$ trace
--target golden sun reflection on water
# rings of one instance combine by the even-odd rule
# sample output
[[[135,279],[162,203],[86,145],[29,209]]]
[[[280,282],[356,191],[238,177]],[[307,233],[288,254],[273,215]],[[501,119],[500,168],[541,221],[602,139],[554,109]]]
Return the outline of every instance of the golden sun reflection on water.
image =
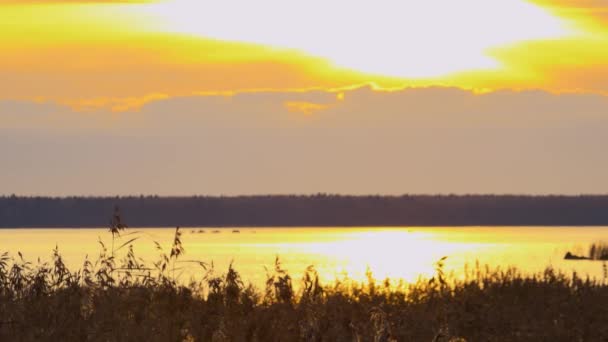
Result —
[[[453,243],[435,240],[432,233],[405,231],[380,230],[374,231],[351,232],[345,238],[332,241],[321,242],[301,243],[294,247],[296,251],[311,255],[322,255],[329,259],[333,260],[341,266],[342,271],[355,280],[363,280],[367,269],[371,270],[376,278],[383,279],[388,277],[397,278],[413,281],[420,276],[430,277],[434,272],[434,263],[444,256],[454,255],[467,251],[475,251],[486,247],[480,244],[460,243]],[[331,274],[322,274],[327,279]]]
[[[186,249],[185,260],[213,261],[217,275],[224,272],[232,261],[244,280],[262,288],[266,277],[265,267],[272,269],[275,257],[279,255],[283,267],[288,270],[297,287],[307,266],[314,265],[324,283],[345,277],[358,281],[366,280],[366,270],[371,270],[375,278],[381,280],[388,277],[394,280],[416,281],[420,277],[432,277],[436,261],[446,255],[445,271],[461,279],[466,263],[472,268],[476,262],[502,268],[514,266],[524,272],[540,272],[548,265],[568,273],[575,271],[597,277],[602,277],[602,266],[600,262],[562,260],[566,250],[585,255],[589,243],[603,240],[608,241],[608,229],[600,227],[473,227],[411,228],[252,228],[200,229],[184,228],[182,240]],[[73,268],[80,268],[85,257],[94,260],[99,254],[99,239],[111,247],[111,236],[106,229],[0,229],[0,251],[9,251],[14,257],[19,250],[27,260],[35,262],[37,258],[48,261],[56,244],[68,265]],[[137,230],[140,237],[134,244],[135,254],[149,262],[157,260],[158,254],[153,241],[158,241],[168,253],[174,229],[149,228]],[[201,278],[203,269],[188,267],[180,278],[185,281],[193,277]],[[131,236],[123,237],[123,241],[130,240]],[[117,254],[124,254],[126,247]]]

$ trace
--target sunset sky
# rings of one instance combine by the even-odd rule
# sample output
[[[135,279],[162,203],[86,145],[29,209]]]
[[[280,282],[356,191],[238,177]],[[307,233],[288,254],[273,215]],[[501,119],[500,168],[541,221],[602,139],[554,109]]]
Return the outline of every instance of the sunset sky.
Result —
[[[0,193],[30,195],[198,194],[339,193],[353,194],[458,193],[578,194],[608,193],[608,0],[424,0],[297,1],[275,0],[168,0],[164,1],[126,0],[0,0]]]

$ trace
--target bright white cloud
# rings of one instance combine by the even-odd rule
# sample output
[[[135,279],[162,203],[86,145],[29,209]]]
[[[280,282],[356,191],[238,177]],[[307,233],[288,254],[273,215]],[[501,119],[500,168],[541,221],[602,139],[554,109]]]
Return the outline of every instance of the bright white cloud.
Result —
[[[438,76],[457,71],[498,68],[499,63],[484,53],[488,48],[528,40],[560,37],[568,34],[562,22],[539,7],[522,0],[468,0],[456,1],[434,0],[377,0],[371,1],[331,0],[288,1],[282,0],[225,0],[221,1],[201,0],[174,0],[145,6],[149,14],[158,17],[163,30],[192,34],[219,39],[257,43],[277,47],[298,49],[310,54],[327,58],[341,66],[365,72],[394,76],[417,77]]]

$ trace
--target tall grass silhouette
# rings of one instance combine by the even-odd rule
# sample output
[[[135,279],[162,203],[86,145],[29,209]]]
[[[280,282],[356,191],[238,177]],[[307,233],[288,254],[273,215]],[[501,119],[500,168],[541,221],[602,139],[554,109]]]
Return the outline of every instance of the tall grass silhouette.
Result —
[[[595,242],[597,243],[592,243],[589,248],[589,258],[593,260],[608,260],[608,243],[604,242]]]
[[[22,254],[0,253],[0,341],[355,341],[554,341],[598,341],[608,339],[608,327],[604,319],[608,314],[608,288],[603,281],[581,277],[575,273],[568,275],[548,268],[542,273],[524,274],[513,268],[490,268],[477,265],[466,269],[464,279],[456,278],[443,271],[445,258],[437,261],[435,277],[410,283],[388,279],[379,283],[369,270],[366,282],[359,282],[346,278],[322,285],[313,265],[307,268],[302,279],[293,279],[277,257],[272,267],[266,270],[266,284],[261,290],[242,279],[232,263],[225,272],[218,272],[212,263],[183,259],[187,252],[183,247],[180,227],[176,228],[170,251],[165,252],[157,241],[158,260],[146,261],[138,258],[133,244],[138,237],[122,228],[114,237],[111,251],[101,242],[98,256],[93,261],[86,257],[80,270],[71,270],[66,266],[58,248],[53,249],[50,261],[29,262]],[[186,281],[180,276],[185,267],[196,267],[198,276]]]

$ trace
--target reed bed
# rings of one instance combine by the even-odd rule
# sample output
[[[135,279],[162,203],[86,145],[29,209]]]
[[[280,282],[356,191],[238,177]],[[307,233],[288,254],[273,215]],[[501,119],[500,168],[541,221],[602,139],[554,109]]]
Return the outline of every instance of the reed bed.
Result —
[[[608,243],[604,242],[595,242],[597,243],[592,243],[589,248],[589,259],[594,260],[604,260],[604,261],[608,260]]]
[[[233,266],[220,273],[210,264],[200,261],[184,260],[180,229],[176,229],[172,249],[165,253],[158,243],[159,259],[149,263],[136,257],[133,245],[136,237],[125,235],[119,219],[112,232],[116,242],[109,248],[100,242],[100,252],[95,260],[85,260],[80,270],[70,270],[65,264],[59,250],[55,249],[49,262],[29,262],[20,254],[0,253],[0,341],[350,341],[602,341],[608,339],[608,288],[604,281],[564,274],[549,268],[539,274],[523,274],[514,268],[504,269],[475,266],[466,270],[464,280],[443,272],[443,259],[438,261],[435,277],[411,283],[375,280],[370,271],[366,282],[343,279],[322,285],[313,266],[307,268],[303,279],[293,279],[282,266],[279,257],[267,272],[265,288],[259,289],[244,281]],[[180,269],[186,266],[200,268],[200,277],[187,282],[179,279]]]

